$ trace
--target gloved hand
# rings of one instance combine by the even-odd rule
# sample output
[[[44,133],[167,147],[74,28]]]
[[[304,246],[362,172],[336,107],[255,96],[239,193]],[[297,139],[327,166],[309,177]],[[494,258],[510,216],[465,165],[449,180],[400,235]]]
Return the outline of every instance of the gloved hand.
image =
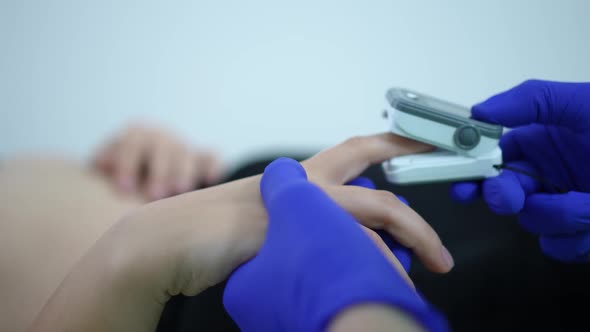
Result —
[[[473,118],[487,122],[499,124],[513,129],[503,136],[500,143],[506,168],[499,176],[477,183],[471,182],[454,184],[451,196],[460,201],[469,202],[481,193],[491,210],[501,215],[518,214],[519,222],[526,230],[539,235],[541,248],[549,256],[565,262],[586,262],[590,260],[590,83],[567,83],[531,80],[474,106],[472,110]]]
[[[282,158],[270,164],[266,169],[261,182],[261,193],[269,215],[269,226],[265,243],[257,256],[234,272],[225,288],[224,301],[226,309],[244,332],[302,331],[311,332],[324,331],[330,321],[346,308],[362,303],[384,303],[405,311],[430,330],[439,331],[447,329],[443,317],[421,298],[365,233],[351,215],[346,212],[315,185],[308,181],[304,168],[294,160]]]

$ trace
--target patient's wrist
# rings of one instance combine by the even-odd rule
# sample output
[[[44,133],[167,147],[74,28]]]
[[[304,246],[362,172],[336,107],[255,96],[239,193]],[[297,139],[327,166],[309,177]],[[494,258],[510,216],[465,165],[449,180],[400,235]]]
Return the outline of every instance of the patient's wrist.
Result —
[[[141,208],[111,229],[109,237],[121,246],[121,268],[130,279],[146,284],[157,291],[156,295],[159,302],[166,302],[170,296],[180,294],[192,296],[225,279],[238,266],[255,256],[265,240],[268,217],[260,196],[259,186],[260,175],[185,194],[149,204]]]
[[[229,242],[236,246],[236,259],[238,259],[240,264],[250,259],[256,255],[265,240],[268,223],[268,216],[260,192],[260,182],[261,176],[255,176],[237,181],[233,184],[241,189],[233,191],[238,195],[234,199],[235,210],[237,219],[233,220],[233,226]]]

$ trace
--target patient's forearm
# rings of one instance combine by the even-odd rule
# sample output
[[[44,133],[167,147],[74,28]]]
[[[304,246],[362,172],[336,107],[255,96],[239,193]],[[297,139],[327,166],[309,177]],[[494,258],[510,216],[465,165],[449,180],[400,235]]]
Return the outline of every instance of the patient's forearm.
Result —
[[[52,158],[23,158],[1,161],[0,168],[0,331],[24,332],[69,272],[101,235],[122,216],[141,204],[139,198],[119,193],[102,177],[75,160]],[[89,288],[85,292],[93,290]]]
[[[111,243],[99,242],[74,268],[65,279],[38,316],[30,330],[35,332],[90,331],[122,331],[139,332],[155,330],[166,299],[150,291],[147,284],[143,286],[130,276],[126,257],[120,253],[122,248],[110,248]],[[143,271],[135,271],[139,274]]]
[[[372,332],[395,331],[424,331],[424,329],[407,314],[397,309],[383,305],[377,304],[364,304],[346,310],[337,316],[335,320],[329,325],[329,332],[348,332],[361,331]]]

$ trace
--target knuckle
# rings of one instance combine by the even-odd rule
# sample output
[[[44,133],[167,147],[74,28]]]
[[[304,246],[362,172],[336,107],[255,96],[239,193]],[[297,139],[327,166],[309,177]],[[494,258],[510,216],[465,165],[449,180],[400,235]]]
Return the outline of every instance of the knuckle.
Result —
[[[537,79],[530,79],[526,80],[522,83],[521,84],[522,87],[533,90],[536,90],[544,86],[545,84],[545,82],[541,80]]]
[[[525,81],[520,85],[523,90],[530,95],[535,95],[539,93],[543,93],[545,95],[550,92],[551,86],[548,82],[543,80],[537,79],[530,79]]]
[[[126,132],[130,135],[136,136],[144,133],[149,130],[148,129],[147,125],[143,123],[139,122],[134,122],[130,124],[129,124],[127,128],[126,127]]]
[[[530,87],[538,86],[542,81],[538,79],[528,79],[524,81],[523,82],[521,85],[526,86],[532,86]]]
[[[424,221],[418,224],[418,229],[417,233],[421,239],[424,239],[424,243],[425,242],[434,246],[441,246],[442,244],[437,234],[431,227],[427,222]]]
[[[374,191],[374,193],[377,197],[377,199],[381,204],[385,204],[389,205],[398,203],[399,199],[391,192],[386,190],[378,190]]]
[[[442,244],[436,233],[432,229],[429,224],[424,221],[412,222],[411,224],[404,222],[398,220],[399,215],[392,212],[390,213],[388,229],[391,233],[397,235],[404,234],[404,246],[415,249],[420,248],[424,249],[429,248],[436,248],[442,245]]]
[[[395,235],[403,235],[409,239],[409,238],[413,236],[406,236],[412,232],[409,228],[407,223],[400,219],[400,214],[392,207],[388,207],[384,215],[384,223],[389,231],[391,233]]]

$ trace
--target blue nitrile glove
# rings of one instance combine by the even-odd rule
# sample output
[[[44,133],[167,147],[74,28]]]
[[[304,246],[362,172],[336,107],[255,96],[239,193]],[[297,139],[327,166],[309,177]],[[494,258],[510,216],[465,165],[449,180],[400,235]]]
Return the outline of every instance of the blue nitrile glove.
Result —
[[[224,293],[224,303],[228,312],[244,332],[302,331],[309,332],[324,331],[331,320],[345,309],[357,304],[372,303],[384,303],[405,311],[430,330],[437,331],[448,330],[444,318],[417,294],[384,256],[351,215],[345,211],[315,185],[308,181],[304,168],[294,160],[282,158],[270,164],[266,169],[261,182],[261,191],[269,216],[269,226],[266,240],[258,255],[235,271],[229,280]]]
[[[492,97],[486,101],[473,107],[472,114],[475,119],[502,125],[513,129],[503,136],[500,143],[506,167],[499,176],[477,183],[471,182],[454,184],[452,196],[459,201],[468,202],[477,197],[481,192],[490,209],[499,214],[518,214],[520,223],[526,230],[540,235],[541,249],[549,256],[565,262],[586,262],[590,260],[590,83],[566,83],[532,80]]]

